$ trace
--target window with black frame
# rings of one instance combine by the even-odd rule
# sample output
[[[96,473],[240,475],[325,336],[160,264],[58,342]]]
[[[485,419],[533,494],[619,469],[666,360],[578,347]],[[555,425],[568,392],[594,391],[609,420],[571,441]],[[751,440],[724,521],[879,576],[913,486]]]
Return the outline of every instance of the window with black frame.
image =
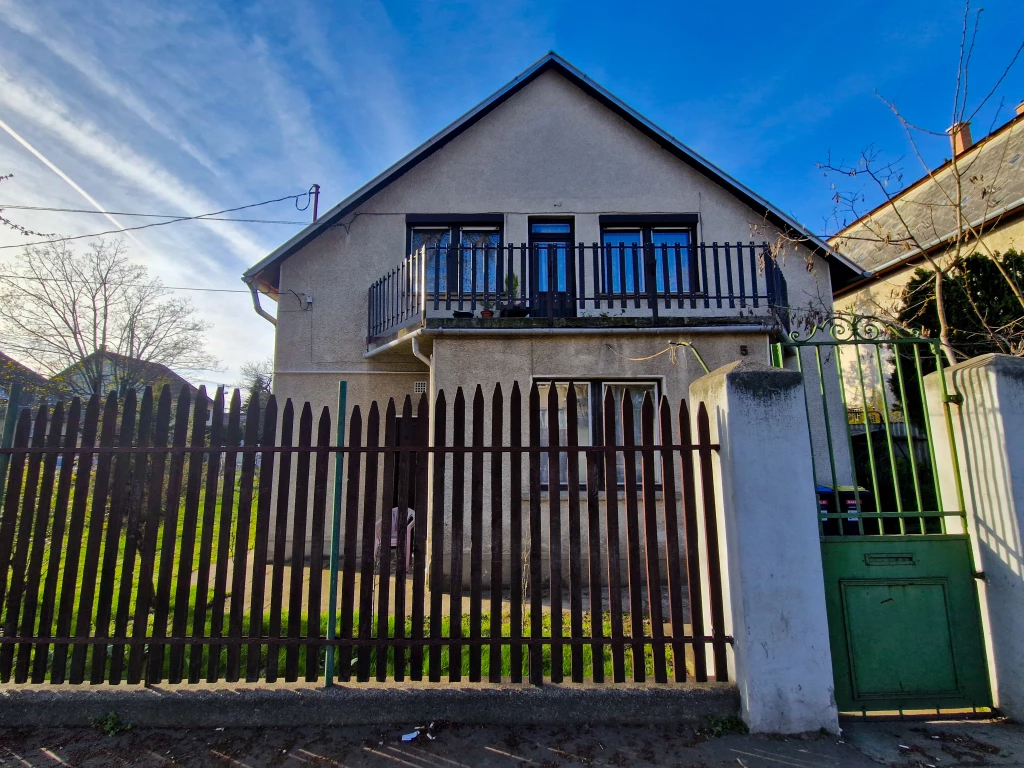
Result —
[[[636,445],[641,444],[641,412],[644,395],[649,395],[657,408],[659,394],[657,382],[626,380],[615,381],[595,380],[574,380],[577,408],[575,428],[578,446],[598,446],[610,443],[619,447],[623,444],[622,419],[621,415],[623,400],[628,390],[633,413],[633,440]],[[548,398],[552,385],[556,389],[558,405],[557,424],[559,446],[568,445],[568,420],[566,402],[570,381],[538,381],[538,391],[540,398],[540,446],[549,445],[550,414],[548,410]],[[608,392],[613,397],[615,420],[615,434],[606,439],[604,431],[603,403]],[[559,452],[559,485],[564,488],[568,485],[568,453]],[[616,457],[616,485],[623,488],[625,481],[625,462],[622,452],[618,451]],[[585,487],[587,482],[586,452],[581,451],[578,459],[580,487]],[[541,453],[540,465],[542,486],[547,487],[549,482],[548,455]],[[601,488],[605,488],[604,457],[597,462]],[[640,457],[636,456],[636,481],[641,482]],[[660,468],[656,463],[656,479],[660,484]],[[659,424],[655,421],[655,442]]]
[[[647,294],[647,276],[652,267],[655,277],[655,293],[675,295],[695,293],[698,289],[693,229],[689,226],[666,225],[610,225],[602,227],[602,285],[604,293],[612,295],[638,296]]]
[[[424,253],[426,270],[425,281],[427,294],[450,294],[495,293],[501,284],[501,263],[502,227],[497,224],[457,223],[450,224],[418,223],[409,225],[409,254]]]

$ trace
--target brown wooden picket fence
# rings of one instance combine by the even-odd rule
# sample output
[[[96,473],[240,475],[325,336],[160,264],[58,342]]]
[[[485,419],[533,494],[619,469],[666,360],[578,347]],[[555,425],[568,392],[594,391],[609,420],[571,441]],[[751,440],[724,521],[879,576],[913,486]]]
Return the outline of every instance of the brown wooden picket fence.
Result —
[[[496,385],[489,409],[479,386],[468,405],[460,388],[451,405],[440,391],[431,412],[427,398],[351,410],[341,446],[326,407],[316,421],[307,402],[297,415],[293,404],[253,400],[243,412],[237,389],[225,408],[224,394],[145,392],[139,403],[134,393],[23,411],[18,419],[0,522],[0,682],[112,683],[400,680],[522,682],[726,681],[728,674],[719,549],[708,413],[698,405],[694,443],[686,401],[675,410],[644,395],[637,442],[630,398],[617,410],[610,391],[601,407],[605,435],[614,435],[620,419],[622,445],[578,446],[574,429],[560,446],[558,418],[551,418],[543,439],[539,388],[532,386],[525,411],[517,384],[507,398]],[[569,385],[564,407],[567,425],[577,424],[575,387]],[[410,499],[411,523],[391,528],[403,499]],[[550,479],[568,475],[560,492],[542,486],[542,462]],[[332,529],[338,531],[336,570],[330,567]],[[546,412],[558,413],[556,387],[550,386]],[[330,492],[337,472],[342,481],[336,496]]]

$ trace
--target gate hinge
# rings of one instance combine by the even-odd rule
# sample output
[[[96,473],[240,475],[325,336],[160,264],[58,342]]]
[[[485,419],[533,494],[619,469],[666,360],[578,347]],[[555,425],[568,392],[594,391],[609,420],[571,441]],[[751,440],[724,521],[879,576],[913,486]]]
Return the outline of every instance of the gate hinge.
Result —
[[[963,405],[964,401],[964,395],[956,393],[958,394],[948,394],[944,396],[943,401],[945,403],[952,403],[958,405]]]
[[[987,581],[986,575],[984,571],[979,571],[972,574],[975,579],[982,581]]]

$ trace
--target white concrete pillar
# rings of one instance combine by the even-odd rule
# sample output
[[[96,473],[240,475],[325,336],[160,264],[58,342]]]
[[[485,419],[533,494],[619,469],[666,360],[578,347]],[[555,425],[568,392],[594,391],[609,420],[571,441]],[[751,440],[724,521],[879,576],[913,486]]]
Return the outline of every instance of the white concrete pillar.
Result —
[[[981,609],[994,702],[1005,715],[1017,719],[1024,717],[1024,584],[1024,368],[1024,359],[1005,355],[991,354],[980,356],[946,369],[946,393],[964,398],[951,408],[953,433],[963,489],[965,511],[977,569],[985,575],[979,585]],[[944,508],[956,509],[953,463],[942,402],[943,388],[938,372],[924,378]]]
[[[735,638],[734,651],[735,678],[741,695],[741,715],[752,731],[786,733],[825,730],[838,732],[812,463],[801,374],[743,361],[726,365],[690,384],[690,406],[695,419],[700,401],[708,406],[712,440],[722,445],[715,474],[728,632]]]

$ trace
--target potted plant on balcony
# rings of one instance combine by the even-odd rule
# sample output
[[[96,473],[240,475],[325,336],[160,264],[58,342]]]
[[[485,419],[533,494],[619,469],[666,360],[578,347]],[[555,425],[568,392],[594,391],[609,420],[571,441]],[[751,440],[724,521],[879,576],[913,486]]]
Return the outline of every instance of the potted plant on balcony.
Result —
[[[484,301],[483,308],[481,311],[481,319],[488,319],[492,318],[494,314],[493,308],[493,304],[489,299]]]
[[[499,316],[501,317],[518,318],[526,317],[530,314],[530,310],[526,303],[519,298],[519,280],[517,275],[511,275],[506,278],[505,285],[508,300],[501,306]]]

